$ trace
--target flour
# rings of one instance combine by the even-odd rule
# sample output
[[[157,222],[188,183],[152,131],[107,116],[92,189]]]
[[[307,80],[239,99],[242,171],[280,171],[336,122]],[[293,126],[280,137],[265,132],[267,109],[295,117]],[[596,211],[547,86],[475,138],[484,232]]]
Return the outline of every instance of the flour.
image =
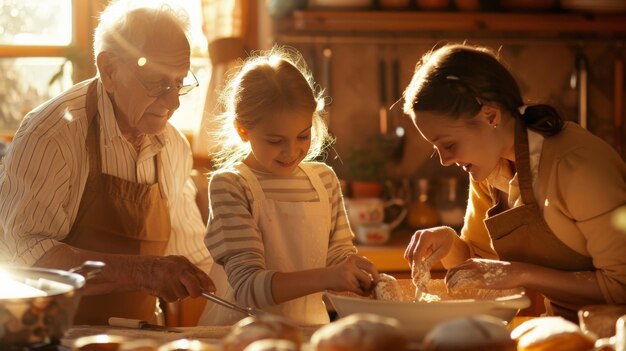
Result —
[[[400,286],[398,280],[393,276],[382,273],[379,276],[379,283],[375,286],[374,291],[375,298],[379,300],[396,301],[402,301],[406,300],[404,297],[403,290]]]
[[[493,261],[489,260],[475,260],[474,262],[481,266],[482,275],[475,270],[460,270],[454,273],[451,283],[454,291],[475,288],[479,285],[494,285],[499,280],[503,279],[507,274],[504,270],[502,265],[498,264],[493,264]]]
[[[490,300],[502,297],[520,294],[520,289],[508,289],[504,290],[486,289],[471,288],[465,289],[455,289],[449,292],[444,279],[429,279],[424,289],[420,294],[416,294],[416,289],[411,279],[395,279],[394,277],[385,275],[376,288],[375,299],[400,302],[435,302],[453,300]]]
[[[416,301],[423,302],[432,302],[452,300],[465,300],[469,299],[476,300],[489,300],[512,295],[519,294],[519,290],[515,289],[498,290],[494,289],[480,289],[476,288],[460,289],[455,289],[452,291],[448,291],[445,281],[442,279],[433,279],[429,281],[427,288],[428,293],[423,295]]]
[[[411,272],[412,282],[415,287],[415,299],[419,300],[423,294],[428,292],[427,289],[428,283],[431,279],[430,269],[431,267],[427,261],[422,261],[418,262],[414,260],[411,266]]]
[[[589,272],[585,271],[575,271],[577,272],[572,272],[572,273],[577,280],[585,280],[590,282],[595,280],[596,279],[594,274],[590,274]]]

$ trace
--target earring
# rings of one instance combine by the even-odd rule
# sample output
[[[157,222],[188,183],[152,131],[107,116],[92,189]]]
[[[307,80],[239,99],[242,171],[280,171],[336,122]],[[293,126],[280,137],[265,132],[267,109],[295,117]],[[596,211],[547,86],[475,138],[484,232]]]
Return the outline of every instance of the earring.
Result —
[[[243,142],[247,142],[247,137],[246,132],[244,128],[238,128],[237,131],[239,135]]]
[[[496,124],[494,124],[493,127],[493,129],[497,129],[498,125]]]

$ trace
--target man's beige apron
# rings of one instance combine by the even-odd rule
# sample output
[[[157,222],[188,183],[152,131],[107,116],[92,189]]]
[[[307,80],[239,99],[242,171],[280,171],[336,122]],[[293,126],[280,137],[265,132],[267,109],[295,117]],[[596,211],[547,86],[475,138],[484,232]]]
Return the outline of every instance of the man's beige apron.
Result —
[[[536,201],[532,186],[532,178],[530,168],[528,136],[524,122],[516,121],[515,143],[516,167],[520,192],[523,201],[523,205],[510,209],[504,209],[506,201],[502,197],[499,191],[493,188],[491,193],[494,199],[494,205],[488,212],[488,217],[485,222],[495,249],[500,259],[507,261],[525,262],[565,271],[595,271],[591,258],[580,254],[571,249],[558,239],[548,226]],[[577,306],[573,306],[553,300],[550,303],[553,313],[575,321]]]
[[[331,221],[331,212],[329,195],[321,179],[310,164],[302,163],[300,167],[311,182],[318,195],[319,202],[285,202],[267,199],[257,178],[246,165],[239,165],[237,169],[246,181],[253,194],[252,215],[261,230],[265,256],[266,269],[279,272],[291,272],[326,267]],[[328,312],[322,300],[322,293],[316,293],[275,305],[263,308],[263,310],[286,317],[300,324],[325,324],[329,322]],[[206,308],[200,320],[200,325],[229,325],[246,316],[217,305]],[[233,302],[235,301],[234,292],[221,265],[214,265],[210,276],[218,288],[217,294]]]
[[[164,193],[159,185],[159,177],[160,156],[156,156],[156,165],[157,183],[149,185],[133,183],[123,179],[102,173],[101,161],[99,116],[97,106],[97,80],[93,79],[89,86],[86,99],[86,111],[89,123],[86,144],[90,166],[88,177],[75,222],[64,243],[82,249],[114,254],[145,255],[163,256],[171,233],[170,217],[167,202]],[[138,292],[122,292],[103,295],[83,296],[74,320],[74,324],[108,324],[108,318],[113,316],[139,319],[156,322],[155,308],[156,304],[156,297]]]

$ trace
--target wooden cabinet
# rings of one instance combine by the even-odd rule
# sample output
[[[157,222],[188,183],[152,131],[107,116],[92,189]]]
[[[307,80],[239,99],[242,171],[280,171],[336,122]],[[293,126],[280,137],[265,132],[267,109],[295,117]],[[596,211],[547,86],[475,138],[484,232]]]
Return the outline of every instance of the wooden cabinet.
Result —
[[[273,21],[273,42],[294,47],[302,53],[318,83],[333,100],[329,107],[329,126],[337,141],[334,146],[339,157],[347,157],[352,146],[365,146],[364,136],[373,136],[379,131],[380,84],[379,65],[381,60],[398,60],[400,68],[400,91],[407,86],[416,63],[424,53],[443,44],[466,42],[472,45],[486,46],[498,51],[522,87],[525,100],[548,102],[556,107],[567,121],[581,120],[573,79],[581,62],[589,62],[587,113],[587,129],[620,149],[626,149],[616,131],[623,123],[623,100],[613,96],[626,96],[612,91],[619,86],[613,67],[621,67],[626,56],[626,14],[589,14],[558,12],[447,12],[413,11],[337,11],[311,9],[296,11],[281,19]],[[414,176],[432,151],[427,144],[414,141],[411,157],[404,157],[401,162],[393,167],[393,177]],[[396,125],[404,127],[406,140],[419,137],[401,117],[391,117]],[[330,162],[340,178],[347,176],[344,164]],[[436,176],[426,166],[422,177]],[[391,74],[386,74],[389,87]]]
[[[290,16],[275,22],[275,28],[279,36],[293,36],[310,34],[335,36],[340,35],[359,35],[374,34],[378,35],[395,34],[405,34],[415,36],[431,36],[435,32],[455,32],[463,36],[483,36],[520,34],[526,36],[584,36],[624,37],[626,33],[626,15],[590,15],[571,13],[507,13],[473,12],[375,11],[308,11],[296,11]]]

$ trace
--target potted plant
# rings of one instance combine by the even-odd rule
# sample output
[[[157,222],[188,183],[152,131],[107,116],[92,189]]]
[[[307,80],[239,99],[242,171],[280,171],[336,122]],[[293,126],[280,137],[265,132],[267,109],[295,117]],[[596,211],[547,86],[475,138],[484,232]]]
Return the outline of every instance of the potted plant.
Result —
[[[365,147],[353,147],[346,159],[347,173],[352,197],[358,198],[361,197],[381,197],[383,189],[382,182],[386,176],[385,148],[380,142],[376,141]]]

